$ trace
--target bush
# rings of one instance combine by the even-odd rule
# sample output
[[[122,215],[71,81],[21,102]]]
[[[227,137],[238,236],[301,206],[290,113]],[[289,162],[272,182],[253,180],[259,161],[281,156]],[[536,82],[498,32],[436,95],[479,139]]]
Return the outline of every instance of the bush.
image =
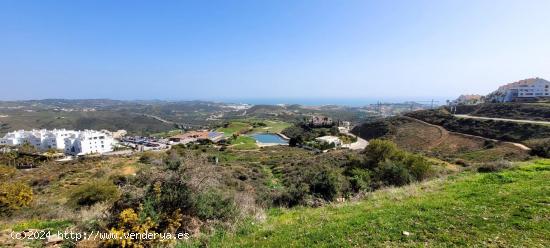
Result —
[[[484,145],[483,145],[485,149],[490,149],[496,147],[496,142],[492,140],[484,140]]]
[[[109,178],[110,181],[114,184],[121,187],[129,183],[129,178],[127,176],[123,175],[111,175]]]
[[[421,181],[426,179],[432,176],[434,172],[432,166],[424,156],[411,154],[406,154],[403,160],[407,168],[416,181]]]
[[[110,229],[110,233],[120,238],[113,239],[106,239],[102,241],[102,247],[154,247],[158,246],[159,239],[132,239],[124,235],[131,233],[155,233],[154,227],[157,225],[150,218],[140,219],[139,213],[137,213],[132,209],[125,209],[119,214],[117,222],[117,226]]]
[[[191,192],[186,184],[176,176],[170,176],[163,181],[155,182],[148,191],[147,198],[151,199],[155,199],[155,208],[165,213],[170,213],[175,211],[179,209],[184,212],[192,210],[193,206],[193,201],[192,197]]]
[[[414,181],[421,181],[431,177],[434,173],[432,166],[428,160],[424,156],[412,154],[401,150],[391,141],[378,139],[370,140],[369,144],[365,149],[365,158],[360,168],[368,170],[373,172],[372,176],[369,180],[375,179],[375,182],[369,182],[375,187],[389,185],[402,186]],[[357,179],[351,178],[352,187],[357,187]],[[350,175],[358,175],[357,170]]]
[[[378,180],[384,185],[390,185],[401,186],[406,185],[410,183],[414,180],[414,177],[412,176],[404,163],[400,161],[389,161],[389,160],[381,163],[377,169],[376,167],[375,173]]]
[[[550,138],[546,138],[548,139],[541,139],[531,140],[525,143],[532,148],[531,153],[531,155],[543,157],[548,158],[550,158]]]
[[[166,167],[170,170],[177,171],[180,167],[182,165],[181,160],[177,159],[167,159],[165,162]]]
[[[512,163],[509,161],[503,160],[499,160],[501,161],[489,162],[481,164],[478,168],[477,167],[478,172],[497,172],[502,170],[507,169],[512,167]]]
[[[153,154],[149,152],[145,152],[140,156],[139,161],[141,163],[147,164],[151,162],[153,157],[152,156]]]
[[[95,181],[80,186],[75,190],[73,192],[69,198],[68,204],[77,209],[86,206],[91,206],[99,202],[116,201],[119,196],[118,188],[112,182],[108,181]]]
[[[142,153],[139,159],[139,162],[142,163],[147,164],[151,164],[155,162],[161,161],[161,159],[164,154],[160,153],[156,153],[151,151],[146,151]]]
[[[285,191],[278,198],[274,199],[274,203],[279,206],[285,206],[290,207],[295,206],[300,204],[304,204],[307,198],[310,197],[310,186],[307,184],[302,182],[302,183],[293,184],[289,185]]]
[[[295,147],[303,143],[303,140],[301,136],[296,136],[298,137],[293,137],[289,139],[289,146],[291,147]]]
[[[0,165],[0,180],[4,181],[10,178],[15,174],[16,170],[14,167],[4,166],[6,165]]]
[[[356,192],[362,191],[369,190],[371,185],[371,172],[367,170],[364,170],[359,168],[355,168],[350,171],[350,180],[349,178],[351,188]]]
[[[19,209],[23,207],[29,206],[33,198],[32,190],[27,184],[20,182],[2,182],[0,185],[0,215],[10,215],[14,211]]]
[[[208,191],[200,194],[196,197],[194,206],[197,216],[203,220],[212,219],[228,220],[237,216],[238,211],[233,199],[224,196],[218,192],[212,191]]]
[[[366,157],[366,162],[365,164],[367,169],[371,169],[376,167],[379,163],[388,160],[392,160],[402,152],[397,148],[396,144],[388,140],[376,139],[372,139],[374,140],[369,141],[369,145],[366,147],[364,152]]]
[[[470,165],[470,163],[469,163],[463,159],[456,159],[454,162],[454,163],[463,167],[469,167]]]
[[[23,207],[29,206],[33,198],[33,193],[31,188],[26,184],[22,182],[17,181],[13,182],[7,181],[13,177],[16,172],[16,168],[0,165],[0,215],[9,215],[13,212]]]
[[[336,171],[328,169],[329,168],[324,168],[324,169],[315,174],[312,178],[310,184],[310,191],[317,196],[327,201],[331,201],[335,199],[338,195],[341,189],[341,181],[339,175]]]

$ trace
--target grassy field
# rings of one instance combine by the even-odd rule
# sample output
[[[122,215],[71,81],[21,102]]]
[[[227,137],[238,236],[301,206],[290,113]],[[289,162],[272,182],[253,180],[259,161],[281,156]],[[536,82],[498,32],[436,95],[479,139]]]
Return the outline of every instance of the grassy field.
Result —
[[[273,133],[279,133],[286,128],[291,126],[292,124],[286,122],[270,120],[265,120],[261,122],[267,125],[264,127],[259,127],[253,128],[252,133],[267,133],[265,132]]]
[[[245,122],[237,121],[232,121],[234,122],[230,122],[226,127],[218,128],[217,131],[219,132],[223,132],[225,136],[230,136],[234,134],[235,133],[245,133],[249,131],[252,127],[249,123]]]
[[[242,227],[235,235],[225,235],[221,232],[210,241],[209,247],[353,247],[357,246],[372,247],[417,247],[428,246],[433,247],[470,246],[491,247],[544,247],[550,243],[550,160],[540,160],[521,164],[517,168],[495,173],[483,173],[465,172],[455,176],[400,188],[390,188],[369,194],[366,200],[356,203],[337,204],[319,208],[272,209],[265,223],[260,224],[250,222]]]
[[[236,140],[232,140],[231,144],[232,144],[231,148],[241,150],[246,150],[255,149],[259,147],[256,145],[256,141],[254,138],[247,136],[243,135],[239,135]]]
[[[292,125],[286,122],[273,120],[246,119],[244,120],[234,121],[230,122],[227,126],[223,127],[217,129],[218,132],[223,132],[226,136],[230,136],[235,133],[241,133],[239,134],[250,133],[279,133],[283,130]],[[266,124],[263,126],[258,126],[254,127],[253,123],[261,123]]]

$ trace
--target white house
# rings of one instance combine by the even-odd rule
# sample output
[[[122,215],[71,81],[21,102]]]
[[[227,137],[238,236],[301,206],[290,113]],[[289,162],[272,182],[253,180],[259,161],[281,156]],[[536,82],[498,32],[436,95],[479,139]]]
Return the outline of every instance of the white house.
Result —
[[[47,130],[44,129],[38,130],[27,131],[23,130],[7,133],[4,137],[0,139],[0,145],[6,145],[15,146],[27,143],[35,147],[40,150],[54,149],[58,150],[62,150],[67,154],[75,155],[98,154],[108,152],[113,150],[113,144],[114,140],[109,133],[91,130],[77,131],[61,129]]]
[[[342,142],[341,141],[338,137],[334,136],[324,136],[314,139],[319,142],[324,142],[328,144],[334,144],[336,147],[341,146]]]
[[[530,78],[501,86],[498,90],[490,94],[488,98],[491,100],[499,102],[508,102],[518,100],[533,98],[550,98],[550,82],[541,78]]]

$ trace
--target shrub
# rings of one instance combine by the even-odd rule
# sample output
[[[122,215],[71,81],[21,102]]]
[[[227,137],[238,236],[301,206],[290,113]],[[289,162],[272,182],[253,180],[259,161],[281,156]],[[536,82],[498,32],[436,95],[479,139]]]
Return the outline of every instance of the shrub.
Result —
[[[13,182],[7,181],[13,177],[16,172],[16,168],[0,165],[0,215],[9,215],[13,212],[23,207],[29,206],[33,198],[33,193],[31,188],[26,184],[22,182],[17,181]]]
[[[192,197],[191,192],[186,184],[176,176],[170,176],[163,181],[159,181],[155,182],[153,186],[151,186],[147,194],[147,198],[155,199],[155,207],[162,212],[166,213],[170,213],[175,211],[179,209],[184,212],[192,210],[193,205],[193,201]]]
[[[388,160],[381,163],[378,168],[376,168],[375,172],[377,179],[385,185],[389,185],[402,186],[410,183],[415,179],[410,173],[405,164],[401,161],[392,161]]]
[[[433,175],[434,172],[432,166],[424,156],[411,154],[406,154],[404,157],[404,162],[411,175],[413,176],[415,180],[420,181],[424,180],[428,178]]]
[[[118,188],[112,182],[108,181],[95,181],[80,186],[74,190],[69,199],[68,203],[75,208],[79,208],[87,206],[91,206],[97,203],[101,202],[112,201],[116,201],[119,196]]]
[[[376,139],[372,139],[374,140],[369,141],[369,145],[366,147],[364,152],[366,157],[366,168],[375,168],[380,162],[392,159],[399,155],[400,152],[395,143],[388,140]]]
[[[470,165],[470,163],[469,163],[463,159],[457,159],[453,162],[456,164],[464,167],[469,167]]]
[[[303,140],[301,136],[296,136],[298,137],[293,137],[289,139],[289,146],[291,147],[295,147],[303,143]]]
[[[497,172],[502,170],[507,169],[512,167],[512,163],[509,161],[503,160],[499,160],[501,161],[489,162],[481,164],[478,168],[477,167],[478,172]]]
[[[127,176],[123,175],[112,175],[109,177],[109,181],[110,179],[112,183],[118,186],[122,186],[126,185],[129,181],[129,178]]]
[[[496,142],[492,140],[484,140],[484,148],[486,149],[490,149],[496,147]]]
[[[175,171],[179,169],[182,163],[181,164],[181,160],[177,159],[167,159],[165,162],[167,169]]]
[[[548,158],[550,158],[550,138],[546,138],[548,139],[541,139],[531,140],[527,142],[528,143],[526,144],[532,148],[531,153],[532,155],[537,156]]]
[[[145,152],[140,156],[139,161],[141,163],[147,164],[151,162],[153,157],[153,154],[149,152]]]
[[[161,161],[163,155],[166,155],[162,153],[157,153],[149,151],[146,151],[142,153],[139,159],[139,162],[142,163],[146,164],[159,163],[159,161]]]
[[[2,182],[0,185],[0,215],[9,215],[14,211],[19,209],[23,207],[29,206],[33,198],[32,190],[27,184],[20,182]]]
[[[281,206],[286,206],[290,207],[305,203],[306,199],[310,196],[310,187],[308,184],[301,182],[303,183],[291,184],[278,198],[274,199],[274,204]]]
[[[371,179],[371,172],[367,170],[365,170],[358,168],[354,168],[349,172],[350,176],[349,180],[351,185],[352,190],[356,192],[368,190],[370,189]]]
[[[6,165],[0,165],[0,180],[4,181],[5,180],[12,177],[15,174],[16,170],[14,167],[4,166]]]
[[[139,218],[139,214],[132,209],[124,209],[118,217],[118,226],[111,228],[110,233],[120,238],[111,239],[107,239],[103,241],[103,246],[106,247],[154,247],[158,245],[159,239],[141,239],[139,238],[135,239],[125,236],[125,234],[130,233],[155,233],[154,229],[157,225],[152,220],[148,218],[144,219]]]
[[[237,208],[232,198],[228,197],[224,197],[221,193],[213,191],[209,191],[204,193],[198,194],[195,200],[194,208],[196,213],[198,217],[204,220],[210,219],[214,219],[227,220],[236,217],[237,213],[238,213]]]
[[[330,201],[334,200],[338,195],[341,189],[341,185],[342,183],[337,172],[328,168],[323,168],[323,169],[311,177],[310,187],[310,191],[319,197],[325,200]]]

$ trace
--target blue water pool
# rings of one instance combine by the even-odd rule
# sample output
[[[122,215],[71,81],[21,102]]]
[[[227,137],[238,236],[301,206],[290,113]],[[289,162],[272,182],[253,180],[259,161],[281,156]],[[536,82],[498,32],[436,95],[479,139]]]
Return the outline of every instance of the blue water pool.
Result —
[[[288,144],[288,142],[276,134],[262,133],[258,133],[260,134],[256,134],[250,135],[259,142],[261,143],[265,143],[284,144]]]

